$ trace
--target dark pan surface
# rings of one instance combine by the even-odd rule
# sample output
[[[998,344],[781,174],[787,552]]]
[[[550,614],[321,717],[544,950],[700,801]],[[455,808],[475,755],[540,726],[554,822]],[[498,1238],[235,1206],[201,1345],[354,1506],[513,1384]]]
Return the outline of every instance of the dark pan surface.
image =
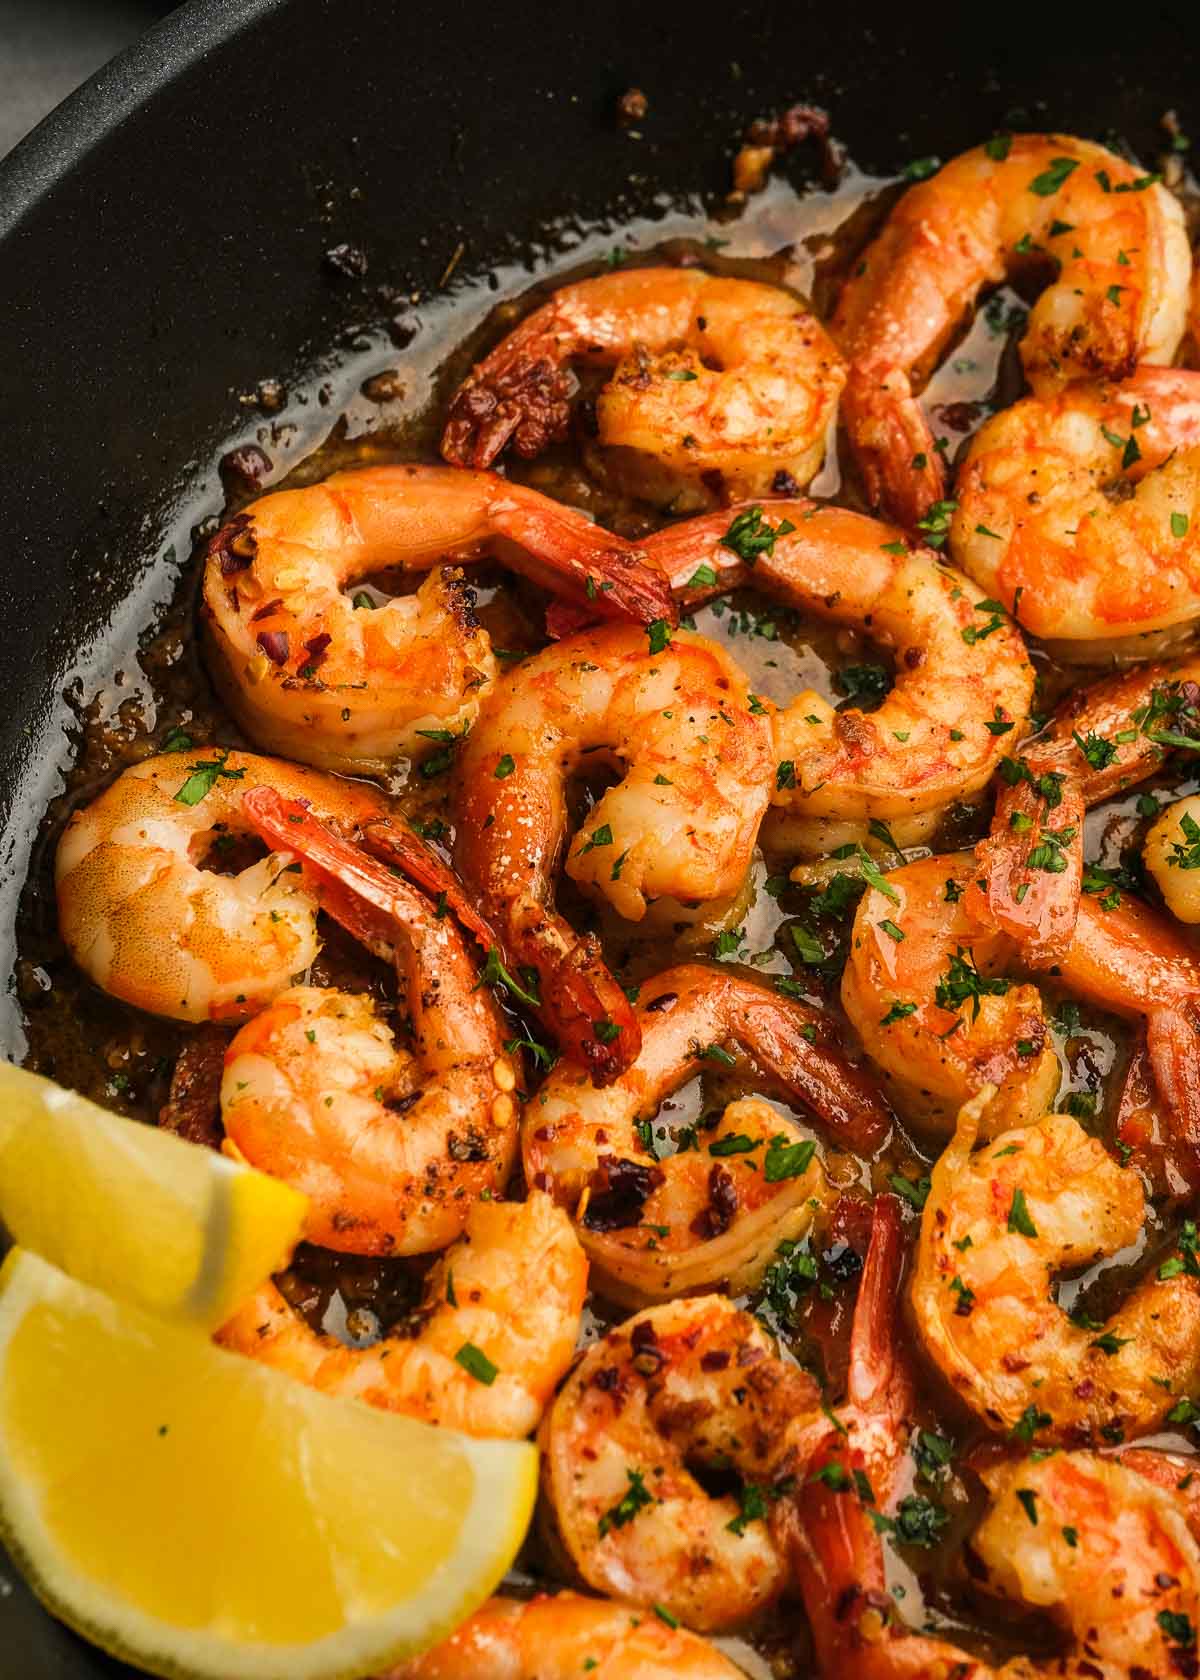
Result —
[[[265,376],[306,379],[392,310],[377,287],[432,290],[461,239],[464,270],[477,273],[583,221],[645,213],[657,199],[724,192],[732,153],[746,121],[806,98],[832,109],[835,131],[859,166],[886,174],[923,155],[950,156],[999,127],[1063,128],[1098,138],[1117,135],[1151,158],[1161,143],[1161,113],[1174,106],[1186,131],[1200,135],[1200,16],[1191,0],[1126,8],[947,8],[729,0],[720,13],[678,3],[498,7],[461,0],[416,6],[371,0],[195,0],[74,96],[0,167],[0,692],[4,973],[10,968],[13,905],[35,826],[70,750],[64,688],[74,674],[109,668],[171,586],[173,556],[186,559],[191,522],[221,505],[216,463],[230,441],[253,431],[235,398]],[[49,1620],[0,1561],[0,1675],[9,1680],[88,1680],[125,1673]],[[633,143],[611,120],[616,96],[633,84],[651,97],[643,140]],[[365,279],[338,279],[321,258],[342,241],[363,247],[370,263]],[[7,1000],[0,1036],[7,1052],[21,1052],[16,1008]]]

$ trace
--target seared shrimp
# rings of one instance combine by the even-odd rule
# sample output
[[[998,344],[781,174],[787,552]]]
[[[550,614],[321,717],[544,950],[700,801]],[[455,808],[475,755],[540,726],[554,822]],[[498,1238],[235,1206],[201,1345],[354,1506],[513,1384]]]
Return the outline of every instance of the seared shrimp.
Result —
[[[391,465],[344,472],[309,488],[277,492],[254,503],[224,526],[209,543],[204,578],[204,613],[213,673],[238,722],[258,743],[322,768],[382,772],[423,747],[430,732],[466,733],[495,674],[489,639],[474,618],[471,593],[456,570],[435,571],[415,595],[398,596],[376,606],[374,595],[347,590],[371,574],[393,569],[428,571],[446,557],[470,561],[486,551],[596,615],[673,620],[674,609],[662,579],[646,564],[640,550],[545,496],[496,477],[425,466]]]
[[[227,1138],[237,1155],[308,1194],[307,1239],[328,1248],[363,1254],[414,1254],[440,1249],[460,1233],[473,1201],[504,1187],[517,1144],[516,1067],[504,1047],[504,1026],[490,990],[481,987],[457,926],[409,883],[330,834],[299,805],[261,788],[245,802],[256,827],[273,843],[291,842],[322,905],[376,952],[394,958],[413,1042],[412,1053],[400,1050],[369,997],[303,986],[284,993],[236,1036],[226,1053],[220,1105]]]
[[[999,1134],[976,1151],[982,1096],[964,1106],[955,1135],[931,1171],[931,1190],[924,1208],[911,1291],[913,1313],[925,1351],[972,1412],[995,1431],[1010,1432],[1022,1425],[1026,1440],[1084,1445],[1142,1436],[1155,1430],[1200,1376],[1200,1278],[1182,1269],[1162,1279],[1156,1273],[1133,1290],[1107,1322],[1074,1323],[1055,1301],[1050,1288],[1054,1273],[1089,1265],[1137,1241],[1145,1219],[1145,1197],[1137,1172],[1119,1165],[1070,1115],[1051,1114],[1036,1125]]]
[[[1079,377],[1126,378],[1140,362],[1170,364],[1184,330],[1190,258],[1180,205],[1166,189],[1099,145],[1063,135],[1016,135],[970,150],[904,194],[862,259],[840,298],[832,329],[851,365],[841,410],[870,495],[910,527],[926,516],[945,495],[945,467],[916,396],[983,289],[1020,270],[1047,271],[1051,278],[1032,311],[1021,349],[1026,375],[1037,397],[1050,397]]]
[[[387,814],[387,802],[372,789],[303,770],[283,762],[210,746],[149,758],[123,771],[105,791],[70,817],[59,843],[55,871],[60,932],[74,960],[97,985],[128,1004],[181,1021],[235,1020],[252,1015],[307,968],[317,954],[316,900],[293,870],[286,845],[235,875],[221,875],[205,866],[228,843],[255,832],[242,811],[242,793],[263,785],[308,802],[314,810],[353,833]]]
[[[981,587],[1018,615],[1023,626],[1040,637],[1101,645],[1190,622],[1200,616],[1200,373],[1145,366],[1119,384],[1076,384],[1053,396],[1027,398],[995,415],[976,435],[958,475],[950,544],[953,557]]]
[[[542,1594],[527,1602],[495,1596],[443,1643],[385,1676],[383,1680],[579,1680],[586,1674],[590,1680],[741,1680],[742,1671],[706,1640],[682,1627],[671,1627],[663,1617],[637,1608],[565,1591],[554,1596]]]
[[[1079,909],[1085,810],[1157,771],[1172,748],[1194,737],[1200,746],[1200,660],[1193,658],[1168,664],[1144,665],[1073,692],[1060,706],[1040,736],[1003,760],[991,835],[977,850],[989,917],[1018,944],[1028,965],[1044,969],[1059,960],[1069,947]]]
[[[817,828],[833,819],[857,821],[923,818],[930,823],[953,800],[968,798],[987,782],[1004,751],[1010,728],[1024,728],[1034,677],[1020,633],[994,603],[929,550],[908,548],[899,529],[848,511],[801,500],[778,500],[743,509],[677,524],[652,538],[646,548],[684,599],[731,587],[751,575],[755,586],[800,611],[866,631],[894,655],[895,685],[880,707],[868,715],[853,707],[838,712],[812,690],[798,695],[776,718],[779,764],[773,801],[787,815],[790,835],[798,825]],[[752,569],[737,560],[747,534],[762,541]]]
[[[569,773],[583,764],[616,761],[623,775],[592,808],[586,827],[567,847],[566,874],[632,921],[640,921],[656,898],[692,904],[732,895],[744,882],[775,766],[772,718],[749,694],[745,675],[720,646],[689,632],[643,631],[631,626],[611,626],[575,636],[521,663],[503,680],[458,757],[455,861],[484,918],[493,923],[513,961],[532,967],[540,983],[540,1011],[565,1048],[601,1081],[613,1078],[637,1053],[636,1027],[625,995],[603,966],[595,941],[578,937],[554,908],[554,873],[567,841],[564,790]]]
[[[789,1503],[788,1490],[807,1476],[813,1453],[828,1435],[830,1415],[818,1386],[805,1371],[780,1360],[756,1321],[719,1296],[701,1296],[648,1308],[589,1349],[547,1414],[541,1431],[544,1485],[559,1537],[578,1573],[591,1584],[665,1609],[690,1625],[709,1630],[735,1624],[769,1601],[786,1584],[786,1543],[777,1521]],[[904,1253],[896,1198],[881,1195],[874,1205],[870,1243],[853,1316],[847,1397],[833,1421],[839,1443],[870,1462],[878,1497],[887,1496],[896,1466],[900,1423],[912,1402],[911,1376],[893,1337]],[[692,1471],[701,1464],[734,1468],[743,1481],[740,1499],[705,1493]]]
[[[1200,881],[1195,873],[1200,866],[1200,797],[1193,795],[1168,805],[1145,836],[1143,855],[1148,871],[1158,886],[1169,909],[1178,920],[1190,924],[1200,923]]]
[[[871,1510],[850,1491],[837,1492],[811,1479],[801,1490],[791,1549],[813,1632],[822,1680],[1036,1680],[1040,1674],[1066,1680],[1138,1680],[1195,1673],[1194,1641],[1200,1603],[1200,1551],[1178,1502],[1133,1469],[1087,1451],[1008,1459],[981,1472],[991,1497],[990,1508],[971,1539],[975,1581],[1010,1599],[1050,1611],[1071,1643],[1068,1653],[1050,1658],[1015,1658],[995,1668],[947,1642],[912,1630],[899,1621],[894,1600],[887,1591],[882,1542]]]
[[[813,1141],[768,1103],[757,1098],[731,1103],[711,1131],[693,1131],[660,1160],[654,1143],[653,1121],[663,1100],[701,1070],[707,1057],[730,1061],[736,1051],[751,1056],[759,1080],[816,1111],[835,1138],[865,1153],[878,1148],[888,1135],[888,1115],[872,1088],[839,1053],[828,1018],[765,987],[716,968],[688,965],[666,971],[643,987],[636,1017],[642,1045],[637,1059],[612,1085],[597,1091],[580,1065],[560,1062],[528,1107],[522,1145],[526,1181],[549,1190],[573,1215],[580,1238],[608,1295],[637,1304],[724,1282],[736,1291],[752,1288],[782,1239],[799,1237],[833,1195]]]
[[[446,459],[464,466],[487,467],[508,444],[527,457],[566,435],[570,399],[576,388],[571,362],[616,369],[595,405],[599,437],[593,462],[630,492],[680,511],[694,511],[725,499],[766,494],[779,474],[803,486],[818,471],[845,374],[844,362],[814,316],[783,289],[747,280],[717,278],[692,269],[646,268],[605,275],[562,288],[512,332],[472,372],[453,401],[441,446]]]
[[[779,1594],[786,1580],[786,1566],[764,1518],[775,1466],[788,1447],[826,1432],[819,1385],[805,1370],[782,1362],[758,1322],[718,1294],[660,1303],[622,1324],[588,1349],[549,1409],[541,1433],[543,1483],[557,1534],[579,1576],[593,1589],[643,1605],[661,1605],[671,1616],[702,1631],[720,1631],[747,1620]],[[693,1471],[701,1463],[732,1468],[758,1499],[705,1492]]]
[[[465,1230],[429,1271],[415,1334],[391,1333],[372,1345],[354,1347],[310,1328],[272,1282],[265,1283],[218,1333],[222,1345],[282,1370],[324,1392],[345,1396],[477,1436],[524,1438],[534,1429],[574,1353],[586,1288],[587,1263],[564,1215],[542,1193],[534,1192],[524,1204],[477,1200],[467,1212]]]
[[[917,1122],[948,1128],[961,1106],[986,1085],[999,1087],[986,1110],[986,1130],[1028,1124],[1046,1112],[1057,1085],[1058,1073],[1037,988],[1007,978],[1017,964],[1016,944],[992,924],[979,883],[979,861],[969,852],[923,859],[888,874],[886,892],[871,886],[858,905],[841,999],[873,1062],[882,1070],[898,1105]],[[1056,977],[1069,991],[1118,1014],[1145,1021],[1155,1081],[1170,1111],[1178,1140],[1196,1161],[1200,1145],[1200,1070],[1196,1022],[1200,1020],[1200,964],[1192,949],[1160,915],[1126,897],[1111,909],[1085,895],[1070,943],[1056,965]],[[886,919],[905,936],[898,942],[882,925]]]
[[[774,1540],[788,1558],[804,1595],[825,1680],[841,1680],[842,1670],[832,1660],[837,1646],[830,1636],[844,1614],[886,1610],[889,1602],[877,1523],[896,1482],[914,1398],[913,1375],[898,1337],[904,1244],[897,1200],[884,1194],[875,1200],[870,1242],[853,1319],[846,1399],[812,1444],[807,1464],[797,1463],[794,1489],[778,1500],[771,1517]],[[912,1680],[935,1680],[917,1669]]]

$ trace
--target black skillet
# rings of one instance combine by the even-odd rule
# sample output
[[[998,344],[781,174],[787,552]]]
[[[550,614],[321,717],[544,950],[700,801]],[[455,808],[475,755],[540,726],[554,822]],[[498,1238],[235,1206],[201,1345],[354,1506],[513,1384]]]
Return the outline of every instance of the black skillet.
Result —
[[[642,214],[656,194],[723,193],[737,140],[746,121],[806,98],[833,110],[836,133],[863,168],[888,173],[930,153],[948,157],[1000,127],[1061,128],[1097,138],[1120,135],[1149,160],[1161,149],[1160,116],[1171,106],[1200,144],[1200,11],[1193,0],[1100,7],[901,4],[901,0],[724,0],[497,5],[496,0],[192,0],[80,91],[0,165],[0,799],[6,896],[0,919],[9,970],[14,899],[35,825],[69,752],[64,685],[94,651],[111,667],[122,602],[150,600],[175,551],[187,553],[187,509],[219,507],[218,457],[251,429],[235,397],[269,374],[298,385],[389,310],[375,288],[432,289],[460,239],[465,270],[480,272],[562,217]],[[0,1559],[0,1680],[97,1680],[126,1673],[48,1619]],[[615,99],[632,85],[646,90],[651,108],[635,142],[613,122]],[[366,277],[341,274],[323,254],[344,243],[366,252]],[[19,1015],[7,1000],[0,1046],[20,1055]]]

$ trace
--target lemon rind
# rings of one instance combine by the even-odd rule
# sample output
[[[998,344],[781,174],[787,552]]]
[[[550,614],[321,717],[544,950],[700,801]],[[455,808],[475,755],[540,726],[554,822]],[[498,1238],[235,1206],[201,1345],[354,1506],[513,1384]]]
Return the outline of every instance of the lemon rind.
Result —
[[[35,1489],[14,1469],[0,1429],[0,1537],[37,1597],[57,1618],[111,1654],[168,1680],[363,1680],[440,1641],[486,1600],[503,1576],[526,1533],[537,1491],[537,1453],[529,1442],[485,1441],[438,1432],[442,1439],[455,1438],[476,1473],[453,1556],[416,1597],[366,1621],[307,1643],[268,1643],[233,1639],[209,1632],[171,1629],[136,1606],[115,1607],[111,1596],[64,1561],[41,1520]],[[0,1268],[0,1374],[11,1338],[28,1308],[57,1294],[102,1296],[26,1250],[14,1249]],[[315,1394],[308,1397],[321,1404],[360,1405]],[[263,1373],[290,1387],[294,1380],[279,1373]],[[239,1358],[214,1348],[216,1359]]]

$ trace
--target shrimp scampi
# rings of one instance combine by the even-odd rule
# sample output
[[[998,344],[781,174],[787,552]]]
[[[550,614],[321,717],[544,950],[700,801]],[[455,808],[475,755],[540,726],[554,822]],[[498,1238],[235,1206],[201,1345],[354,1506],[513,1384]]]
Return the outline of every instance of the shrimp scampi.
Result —
[[[488,553],[596,616],[675,621],[666,584],[635,547],[557,502],[492,475],[409,464],[346,471],[307,488],[274,492],[239,513],[210,540],[204,574],[204,615],[212,672],[234,715],[257,743],[322,768],[375,773],[391,770],[397,758],[427,749],[429,739],[467,732],[495,678],[495,659],[460,570],[438,566],[444,560],[469,561]],[[352,585],[389,570],[430,572],[418,592],[381,601]]]
[[[504,1046],[504,1027],[490,991],[481,987],[457,926],[409,883],[330,834],[304,808],[262,788],[246,799],[255,824],[271,839],[288,840],[300,856],[321,903],[375,951],[394,958],[412,1035],[412,1051],[401,1050],[370,998],[330,988],[296,987],[286,992],[239,1033],[227,1050],[221,1092],[222,1117],[229,1143],[242,1158],[303,1190],[310,1198],[306,1235],[326,1247],[355,1253],[400,1254],[437,1250],[459,1234],[474,1200],[504,1187],[517,1143],[516,1066]]]
[[[499,684],[493,702],[459,753],[455,808],[455,862],[467,887],[514,962],[531,967],[539,983],[537,1006],[565,1049],[603,1082],[616,1076],[638,1053],[634,1015],[622,989],[603,966],[595,937],[579,937],[555,909],[555,871],[565,849],[567,876],[630,921],[641,921],[656,899],[684,906],[732,896],[744,882],[775,766],[772,719],[765,707],[753,704],[746,677],[722,647],[692,632],[648,636],[634,627],[611,626],[577,635],[523,662]],[[573,770],[615,763],[622,778],[597,799],[583,831],[568,843],[565,783]]]
[[[542,1431],[543,1477],[557,1541],[565,1548],[575,1571],[594,1589],[641,1605],[658,1604],[689,1627],[712,1633],[742,1623],[776,1597],[786,1582],[786,1568],[764,1517],[777,1462],[808,1432],[824,1433],[820,1389],[809,1374],[780,1360],[760,1325],[721,1295],[674,1300],[641,1312],[588,1349],[549,1410]],[[758,1499],[707,1493],[694,1472],[702,1463],[732,1469]]]
[[[57,847],[55,874],[59,929],[75,963],[103,990],[140,1010],[186,1022],[245,1019],[267,1004],[310,966],[319,948],[316,898],[296,872],[286,837],[272,853],[232,874],[217,872],[223,852],[258,834],[242,809],[242,795],[256,788],[272,788],[301,801],[352,835],[388,815],[388,803],[375,790],[255,755],[209,746],[147,758],[123,771],[100,795],[71,815]]]
[[[535,1192],[523,1203],[478,1200],[469,1209],[463,1234],[440,1256],[425,1280],[424,1297],[411,1333],[391,1332],[369,1346],[351,1346],[309,1327],[272,1282],[263,1285],[218,1333],[221,1343],[328,1393],[346,1396],[476,1436],[520,1438],[532,1433],[574,1353],[586,1289],[587,1263],[565,1216],[543,1195]]]
[[[1030,315],[1020,350],[1025,372],[1036,396],[1046,398],[1080,377],[1126,378],[1140,363],[1169,364],[1184,332],[1190,257],[1180,204],[1156,179],[1098,144],[1064,135],[1017,134],[973,148],[904,193],[841,294],[831,329],[851,364],[841,411],[870,496],[910,527],[932,515],[945,498],[945,467],[917,395],[984,288],[1025,273],[1049,278]]]
[[[1200,1267],[1169,1267],[1138,1285],[1106,1322],[1069,1316],[1055,1301],[1050,1286],[1054,1273],[1084,1267],[1137,1241],[1145,1219],[1145,1196],[1137,1172],[1121,1166],[1070,1115],[1053,1113],[1034,1125],[1001,1133],[976,1149],[983,1095],[964,1107],[953,1138],[932,1169],[912,1284],[912,1308],[924,1350],[968,1407],[991,1429],[1046,1443],[1089,1445],[1146,1435],[1159,1427],[1200,1376]]]
[[[847,1014],[904,1114],[924,1125],[949,1131],[960,1108],[986,1085],[996,1087],[982,1119],[985,1131],[1037,1121],[1051,1104],[1060,1076],[1038,987],[1011,977],[1019,968],[1018,946],[991,921],[974,853],[956,853],[920,860],[888,874],[882,888],[871,886],[858,905],[840,994]],[[1170,922],[1125,894],[1119,904],[1087,894],[1080,900],[1073,935],[1055,966],[1055,982],[1075,996],[1144,1025],[1153,1075],[1193,1174],[1200,1172],[1200,1046],[1200,958]],[[881,925],[889,919],[905,936],[896,942]]]
[[[975,436],[957,477],[949,551],[976,583],[1017,615],[1025,628],[1044,639],[1070,641],[1092,655],[1121,650],[1123,640],[1188,624],[1200,616],[1200,373],[1145,366],[1117,384],[1076,384],[1053,396],[1026,398],[991,418]]]
[[[577,388],[572,363],[615,369],[596,402],[598,440],[588,453],[594,469],[628,491],[678,512],[694,511],[728,499],[766,494],[778,477],[803,486],[818,472],[846,371],[841,357],[816,318],[789,292],[756,281],[713,277],[693,269],[652,267],[605,275],[564,287],[516,328],[472,372],[453,400],[442,443],[444,457],[463,466],[486,467],[508,446],[529,457],[566,435],[571,397]]]
[[[886,1586],[883,1543],[869,1509],[853,1497],[812,1482],[802,1492],[793,1550],[824,1680],[1039,1680],[1135,1680],[1196,1674],[1195,1631],[1200,1605],[1200,1551],[1178,1502],[1136,1471],[1091,1452],[1078,1451],[1010,1459],[981,1472],[990,1497],[989,1509],[971,1538],[974,1582],[1000,1599],[1048,1611],[1069,1643],[1066,1653],[1039,1659],[1018,1657],[994,1666],[944,1639],[906,1627]]]
[[[805,501],[778,500],[736,510],[733,525],[725,515],[712,515],[673,526],[648,541],[647,549],[685,600],[745,581],[800,612],[864,631],[892,654],[894,684],[879,707],[868,714],[855,706],[837,710],[811,689],[795,697],[776,716],[778,764],[772,802],[790,841],[818,840],[829,823],[866,825],[872,819],[919,826],[922,840],[951,801],[968,799],[987,783],[1005,750],[1005,734],[1024,727],[1033,690],[1033,672],[1020,633],[997,606],[929,549],[910,547],[900,530],[846,510]],[[747,553],[746,534],[754,539],[753,565],[739,559],[739,546]]]
[[[746,978],[696,964],[665,971],[642,989],[637,1012],[642,1047],[634,1063],[604,1089],[595,1089],[581,1065],[561,1062],[529,1104],[524,1122],[522,1148],[526,1181],[549,1190],[572,1214],[596,1276],[616,1299],[640,1304],[723,1282],[736,1291],[753,1287],[781,1240],[800,1238],[834,1198],[813,1138],[760,1097],[739,1100],[676,1140],[676,1152],[659,1154],[653,1123],[663,1101],[713,1061],[731,1065],[739,1055],[750,1057],[756,1083],[813,1110],[833,1141],[868,1153],[882,1146],[889,1133],[889,1115],[870,1085],[834,1046],[830,1022],[818,1012]]]
[[[1200,747],[1200,660],[1192,657],[1169,663],[1141,665],[1069,694],[1037,737],[1003,757],[990,837],[976,849],[988,914],[996,926],[1015,940],[1028,965],[1047,969],[1066,954],[1076,927],[1083,874],[1084,814],[1090,808],[1155,773],[1174,748]],[[1154,843],[1148,853],[1153,874],[1164,884],[1155,864],[1161,849]],[[1174,879],[1166,868],[1165,892],[1169,907]]]

